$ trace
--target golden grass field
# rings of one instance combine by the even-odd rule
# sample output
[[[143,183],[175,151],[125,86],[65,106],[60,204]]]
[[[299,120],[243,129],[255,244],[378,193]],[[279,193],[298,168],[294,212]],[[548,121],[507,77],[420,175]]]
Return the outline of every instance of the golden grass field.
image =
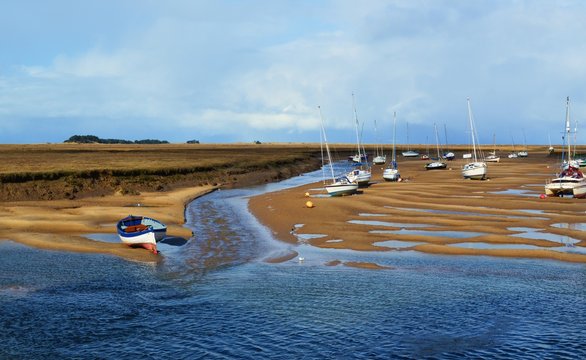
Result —
[[[145,145],[67,144],[54,144],[0,145],[0,155],[3,160],[0,164],[0,176],[6,176],[12,174],[36,174],[41,179],[43,174],[50,178],[52,173],[79,173],[95,171],[110,171],[122,174],[143,172],[150,173],[178,170],[186,171],[236,167],[276,165],[302,159],[310,155],[319,154],[320,143],[272,144],[167,144]],[[329,147],[341,156],[346,156],[355,149],[355,144],[334,144]],[[451,145],[450,151],[468,151],[469,145]],[[548,146],[528,146],[528,152],[543,152]],[[498,145],[497,149],[503,154],[512,150],[510,145]],[[424,152],[427,145],[411,145],[411,148]],[[367,151],[372,152],[376,145],[367,145]],[[386,154],[390,152],[390,145],[384,144]],[[401,152],[406,146],[397,145],[397,151]],[[483,146],[485,151],[492,150],[492,145]],[[558,154],[561,149],[557,147]]]
[[[159,191],[194,185],[215,185],[220,184],[237,186],[252,183],[278,180],[315,167],[320,161],[315,146],[289,145],[222,144],[218,145],[184,144],[128,145],[78,144],[44,144],[40,145],[0,145],[0,156],[3,160],[0,166],[0,200],[71,199],[86,196],[106,195],[117,192],[125,194],[137,194],[143,191]]]

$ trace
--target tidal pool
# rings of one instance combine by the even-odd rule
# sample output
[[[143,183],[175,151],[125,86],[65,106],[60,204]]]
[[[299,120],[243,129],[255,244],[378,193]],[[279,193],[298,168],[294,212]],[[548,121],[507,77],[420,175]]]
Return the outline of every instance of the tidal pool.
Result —
[[[574,244],[580,242],[580,240],[563,235],[556,234],[544,232],[545,229],[538,228],[524,227],[510,227],[506,229],[508,230],[518,232],[509,236],[540,240],[545,240],[559,243],[568,244]]]

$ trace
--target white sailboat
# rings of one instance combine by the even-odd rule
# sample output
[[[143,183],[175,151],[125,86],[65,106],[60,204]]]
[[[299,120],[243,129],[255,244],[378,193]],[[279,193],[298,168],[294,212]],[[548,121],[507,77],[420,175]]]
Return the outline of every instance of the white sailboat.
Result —
[[[470,126],[472,141],[473,150],[472,154],[473,158],[473,162],[464,165],[462,169],[462,176],[466,179],[485,179],[487,174],[487,166],[486,162],[479,160],[476,147],[476,132],[470,103],[470,99],[468,97],[467,101],[468,109],[468,114]]]
[[[453,152],[449,151],[448,150],[445,154],[444,152],[443,158],[450,161],[454,159],[455,158],[455,154]],[[448,146],[447,131],[446,124],[444,124],[444,131],[446,143],[446,147]]]
[[[508,154],[508,158],[512,159],[517,158],[518,158],[518,155],[516,151],[515,153],[515,148],[514,139],[512,136],[512,152]]]
[[[493,132],[493,150],[485,159],[486,162],[500,162],[500,157],[496,155],[496,143],[495,136],[496,136]]]
[[[358,184],[352,181],[345,176],[336,177],[334,173],[331,155],[329,148],[325,131],[325,128],[320,106],[318,106],[319,111],[320,115],[321,125],[321,133],[320,140],[322,140],[326,150],[328,162],[331,174],[331,182],[326,182],[324,173],[324,186],[327,192],[330,196],[349,195],[355,193],[358,188]],[[323,148],[322,149],[322,162],[324,161]]]
[[[426,150],[424,154],[421,154],[420,159],[423,160],[428,160],[430,158],[429,155],[429,141],[427,135],[426,138]]]
[[[518,157],[527,157],[528,155],[526,144],[525,132],[523,130],[524,145],[524,149],[521,151],[520,151],[517,153]]]
[[[383,178],[387,181],[399,181],[400,175],[397,164],[396,157],[395,139],[396,129],[396,112],[394,112],[393,131],[393,144],[391,161],[388,166],[383,172]]]
[[[385,164],[386,162],[386,155],[385,155],[381,144],[379,147],[378,140],[378,132],[376,123],[376,119],[374,122],[375,129],[375,133],[377,138],[376,140],[377,142],[375,152],[376,150],[376,154],[373,160],[373,164],[380,165]]]
[[[407,122],[407,144],[408,148],[407,151],[402,152],[402,156],[405,157],[418,157],[419,155],[419,153],[410,149],[409,136],[409,127]]]
[[[439,147],[439,141],[436,124],[434,122],[434,128],[436,140],[437,160],[432,162],[425,165],[425,169],[428,170],[435,170],[446,169],[447,165],[446,163],[441,161],[441,159]]]
[[[351,171],[347,175],[348,179],[352,182],[356,182],[360,186],[368,186],[371,179],[371,171],[366,160],[366,165],[361,161],[359,167]],[[363,156],[366,158],[361,145],[360,137],[358,127],[359,129],[359,124],[354,97],[354,94],[352,94],[353,102],[353,106],[355,121],[357,144],[358,157],[360,160]]]
[[[566,111],[565,130],[566,136],[564,137],[567,142],[567,148],[568,160],[565,167],[558,176],[545,185],[545,194],[548,196],[558,196],[571,195],[576,198],[586,198],[586,180],[579,168],[578,162],[572,159],[572,156],[570,140],[570,134],[571,130],[570,125],[570,109],[569,98],[568,96],[566,106]]]

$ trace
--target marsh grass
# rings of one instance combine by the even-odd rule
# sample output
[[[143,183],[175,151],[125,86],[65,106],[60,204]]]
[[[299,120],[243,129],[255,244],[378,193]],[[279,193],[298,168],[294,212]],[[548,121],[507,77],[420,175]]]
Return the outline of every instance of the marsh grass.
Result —
[[[72,198],[87,195],[102,195],[114,192],[122,194],[135,194],[144,190],[155,190],[162,191],[176,186],[215,185],[239,186],[278,180],[317,168],[321,163],[320,143],[306,143],[282,144],[159,144],[153,145],[131,144],[47,144],[25,145],[0,145],[0,200],[22,200]],[[333,144],[337,160],[341,160],[355,152],[355,144]],[[468,151],[469,145],[452,145],[449,150],[457,152]],[[509,146],[498,146],[501,156],[511,150]],[[424,145],[410,145],[423,153]],[[375,145],[366,145],[367,151],[372,152]],[[529,152],[546,147],[528,147]],[[484,150],[492,150],[492,145],[487,145]],[[386,152],[390,152],[390,146],[386,145]],[[397,150],[402,152],[402,145]]]
[[[289,163],[315,154],[316,146],[286,145],[281,146],[259,145],[199,145],[195,144],[161,145],[109,145],[87,144],[46,144],[42,145],[0,145],[0,156],[3,160],[0,164],[0,177],[3,182],[14,182],[36,180],[53,180],[73,175],[85,178],[95,178],[101,175],[126,176],[153,175],[167,176],[174,174],[184,174],[236,167],[259,167]]]
[[[229,144],[204,145],[200,144],[115,145],[95,144],[41,144],[37,145],[0,145],[0,156],[3,160],[0,164],[0,200],[73,198],[86,194],[96,195],[117,192],[121,194],[133,194],[145,190],[163,190],[176,185],[203,185],[234,184],[242,181],[245,175],[250,182],[264,182],[288,176],[282,169],[305,165],[300,171],[307,170],[307,166],[314,168],[319,165],[319,144],[285,144],[281,145]]]

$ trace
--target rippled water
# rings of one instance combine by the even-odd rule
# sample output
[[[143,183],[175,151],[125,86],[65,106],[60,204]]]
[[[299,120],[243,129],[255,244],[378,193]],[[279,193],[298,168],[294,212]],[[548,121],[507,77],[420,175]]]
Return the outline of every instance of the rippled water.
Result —
[[[586,358],[586,266],[545,260],[434,256],[411,251],[365,252],[320,249],[305,245],[294,247],[306,261],[294,260],[279,264],[264,263],[262,259],[289,246],[274,241],[246,210],[246,195],[316,180],[314,175],[263,188],[216,192],[195,201],[187,210],[188,221],[196,235],[186,246],[163,248],[165,260],[157,265],[130,262],[110,256],[42,251],[9,242],[0,243],[0,358],[66,358],[243,359],[434,358],[526,359],[539,358]],[[381,271],[323,265],[332,260],[374,262],[394,269]]]

